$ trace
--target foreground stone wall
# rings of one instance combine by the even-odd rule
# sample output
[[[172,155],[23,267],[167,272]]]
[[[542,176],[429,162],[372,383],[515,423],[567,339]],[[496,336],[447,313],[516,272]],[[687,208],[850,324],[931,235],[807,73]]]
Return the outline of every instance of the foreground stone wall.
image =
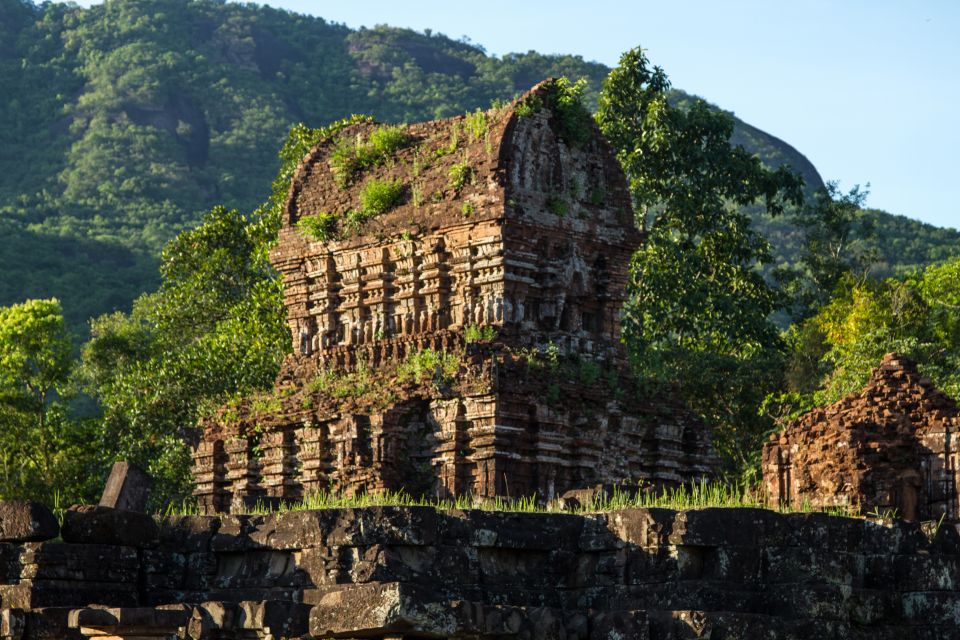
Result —
[[[928,639],[953,637],[960,620],[960,537],[952,524],[929,529],[903,522],[887,524],[815,514],[785,514],[755,509],[682,511],[647,509],[583,515],[435,510],[427,507],[320,510],[260,516],[183,516],[156,521],[146,516],[100,508],[67,513],[60,540],[36,541],[52,531],[21,529],[3,534],[0,637],[21,639],[98,637],[131,638],[367,638],[560,639],[815,638]]]

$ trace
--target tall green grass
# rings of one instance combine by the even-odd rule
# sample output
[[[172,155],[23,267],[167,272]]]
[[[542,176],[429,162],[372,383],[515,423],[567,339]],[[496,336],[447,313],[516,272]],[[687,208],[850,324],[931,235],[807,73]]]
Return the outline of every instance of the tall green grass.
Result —
[[[482,498],[466,495],[451,499],[416,497],[404,491],[363,492],[351,495],[328,491],[319,491],[308,495],[301,501],[283,505],[274,510],[263,504],[258,504],[251,510],[252,514],[261,515],[276,512],[375,507],[430,507],[443,511],[468,509],[520,513],[570,513],[577,514],[600,513],[630,509],[664,508],[678,511],[711,508],[766,508],[762,495],[739,486],[716,481],[705,481],[658,492],[653,491],[641,492],[614,490],[609,493],[598,493],[594,499],[571,508],[565,506],[559,501],[544,502],[535,495],[517,498]],[[851,508],[818,509],[806,502],[798,508],[785,506],[775,510],[782,513],[799,512],[825,512],[831,515],[850,517],[863,517],[858,510]]]

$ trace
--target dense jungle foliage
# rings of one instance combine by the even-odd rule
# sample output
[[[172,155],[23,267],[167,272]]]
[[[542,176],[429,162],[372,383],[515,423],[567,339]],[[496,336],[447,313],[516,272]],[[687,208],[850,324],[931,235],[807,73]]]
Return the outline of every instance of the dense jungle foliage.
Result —
[[[229,398],[269,385],[289,344],[277,280],[266,259],[292,170],[312,144],[337,132],[358,111],[390,123],[448,116],[509,98],[547,76],[569,76],[572,99],[581,99],[619,151],[650,239],[634,259],[625,333],[633,364],[654,390],[674,389],[715,427],[728,474],[751,478],[761,437],[798,411],[856,388],[885,351],[896,349],[920,359],[928,373],[951,394],[960,393],[960,339],[953,313],[960,300],[960,233],[863,207],[865,191],[840,192],[792,147],[677,89],[635,49],[613,71],[577,57],[527,53],[491,58],[480,47],[435,34],[381,27],[359,31],[279,10],[207,0],[113,0],[92,8],[0,0],[0,85],[11,88],[0,108],[0,263],[0,335],[0,497],[29,496],[64,503],[94,499],[114,458],[140,462],[158,479],[157,508],[187,497],[187,442],[198,415]],[[694,171],[703,178],[698,190],[680,190]],[[640,147],[647,154],[641,163],[629,154]]]

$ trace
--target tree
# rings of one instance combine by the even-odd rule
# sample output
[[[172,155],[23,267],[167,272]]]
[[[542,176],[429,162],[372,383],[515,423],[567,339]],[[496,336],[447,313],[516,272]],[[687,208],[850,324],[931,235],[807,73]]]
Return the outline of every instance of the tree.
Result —
[[[779,269],[774,274],[789,300],[789,313],[794,321],[801,321],[817,312],[833,295],[848,276],[866,277],[877,250],[868,248],[867,243],[872,239],[874,231],[872,220],[864,215],[862,207],[869,192],[856,185],[846,194],[841,193],[836,182],[828,182],[825,187],[816,191],[810,201],[793,216],[793,223],[803,233],[803,246],[798,266],[791,266]]]
[[[758,420],[757,410],[767,391],[779,385],[783,345],[770,317],[780,299],[756,267],[770,260],[770,245],[753,228],[741,207],[759,202],[773,215],[781,213],[786,205],[802,203],[802,180],[787,168],[770,171],[742,147],[730,145],[734,120],[699,100],[682,110],[667,103],[668,81],[660,68],[652,67],[640,48],[626,52],[604,83],[596,119],[627,174],[640,225],[648,231],[643,247],[633,256],[627,303],[623,315],[624,336],[637,369],[647,380],[676,387],[689,405],[715,426],[715,441],[730,470],[742,470],[756,461],[759,439],[768,425]]]
[[[957,310],[960,306],[960,259],[955,258],[902,278],[889,278],[881,282],[848,276],[843,279],[828,302],[819,308],[816,314],[793,326],[788,333],[790,362],[785,393],[769,397],[766,410],[784,423],[815,406],[831,403],[863,387],[885,353],[900,353],[918,362],[921,371],[949,396],[960,397],[960,324],[957,320]],[[790,368],[804,375],[790,375]]]
[[[112,458],[132,460],[144,466],[156,481],[155,507],[182,501],[190,495],[189,475],[191,430],[204,406],[232,395],[271,384],[290,339],[283,316],[280,283],[263,259],[251,231],[256,226],[236,211],[218,207],[209,212],[203,225],[174,239],[164,251],[161,268],[164,280],[158,292],[139,297],[130,315],[114,314],[102,317],[92,323],[92,338],[83,350],[83,370],[86,388],[98,399],[104,411],[99,431],[103,448]]]
[[[66,410],[72,364],[70,343],[59,300],[29,300],[0,310],[0,436],[0,498],[29,497],[51,499],[59,490],[73,497],[83,493],[79,470],[88,451],[85,447],[86,440],[78,431],[82,426],[69,420]]]

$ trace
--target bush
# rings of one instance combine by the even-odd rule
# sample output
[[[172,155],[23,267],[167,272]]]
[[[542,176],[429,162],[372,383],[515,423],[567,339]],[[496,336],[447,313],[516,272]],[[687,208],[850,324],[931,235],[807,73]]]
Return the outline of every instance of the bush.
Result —
[[[368,219],[382,214],[402,203],[405,193],[405,186],[398,180],[386,180],[372,179],[364,186],[359,196],[363,215]]]
[[[336,215],[328,212],[322,212],[318,214],[302,218],[296,223],[297,228],[310,237],[317,240],[326,241],[333,238],[337,228],[338,220]]]
[[[368,144],[373,150],[376,156],[382,159],[386,159],[404,146],[409,142],[410,138],[403,126],[382,126],[373,131],[368,138]]]
[[[561,76],[542,99],[540,95],[532,95],[515,107],[516,116],[523,118],[532,116],[546,106],[553,112],[561,139],[568,145],[574,148],[579,148],[589,140],[592,117],[583,104],[583,95],[586,88],[586,81],[583,77],[575,82]]]
[[[560,136],[570,147],[581,148],[590,139],[592,117],[583,104],[583,94],[586,87],[586,80],[582,78],[575,82],[571,82],[568,78],[562,77],[556,81],[555,92],[550,95],[551,106],[559,121]]]
[[[399,150],[409,143],[410,138],[402,126],[381,126],[372,131],[365,141],[357,137],[345,136],[338,141],[331,155],[330,161],[336,183],[344,189],[360,172],[370,167],[383,164]]]
[[[540,97],[541,96],[535,94],[530,96],[526,99],[517,105],[514,111],[517,116],[522,118],[531,117],[543,108],[543,102]]]

